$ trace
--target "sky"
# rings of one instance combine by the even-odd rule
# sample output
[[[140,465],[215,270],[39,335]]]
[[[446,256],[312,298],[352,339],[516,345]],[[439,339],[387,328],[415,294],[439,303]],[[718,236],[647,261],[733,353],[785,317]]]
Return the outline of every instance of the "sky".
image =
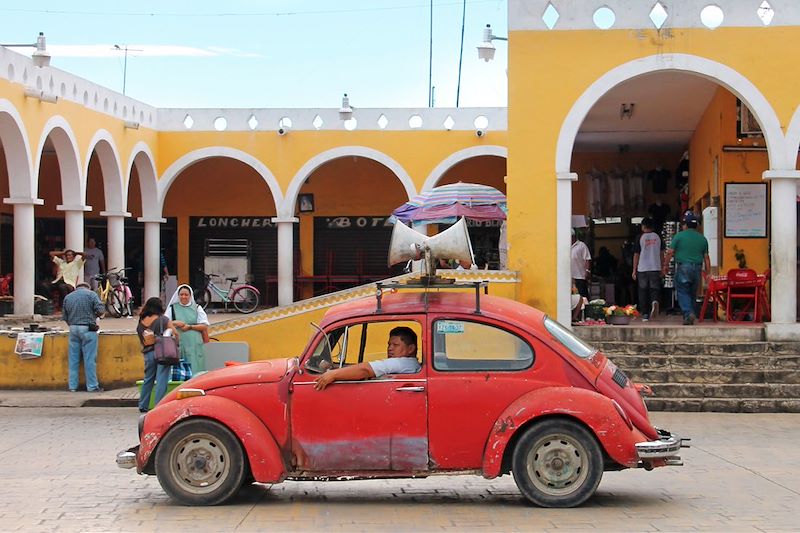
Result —
[[[340,107],[343,92],[349,94],[352,107],[428,107],[429,68],[431,64],[435,107],[456,107],[463,0],[235,0],[220,1],[192,0],[117,2],[86,0],[42,0],[29,4],[4,0],[0,4],[0,44],[33,43],[40,31],[45,33],[52,66],[123,93],[138,100],[157,107],[289,108]],[[507,37],[507,0],[466,0],[463,53],[459,107],[507,106],[507,42],[494,40],[497,51],[494,62],[479,61],[476,50],[486,24],[491,24],[495,35]],[[431,1],[433,6],[433,59],[429,62]]]

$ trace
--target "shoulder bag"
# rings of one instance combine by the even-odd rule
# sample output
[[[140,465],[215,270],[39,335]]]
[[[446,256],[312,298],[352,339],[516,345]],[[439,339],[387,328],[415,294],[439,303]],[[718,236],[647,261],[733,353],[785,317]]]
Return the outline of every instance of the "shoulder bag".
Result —
[[[179,363],[180,359],[177,339],[171,335],[164,335],[165,331],[165,317],[161,316],[158,320],[158,331],[155,331],[154,358],[157,363],[161,365],[171,366]]]

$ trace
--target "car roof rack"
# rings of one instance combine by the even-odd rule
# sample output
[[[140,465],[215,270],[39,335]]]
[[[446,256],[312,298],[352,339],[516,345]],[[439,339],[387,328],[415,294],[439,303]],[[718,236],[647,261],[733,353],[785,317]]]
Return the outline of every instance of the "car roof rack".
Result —
[[[480,303],[480,289],[483,288],[485,294],[488,294],[488,281],[484,280],[476,281],[459,281],[453,278],[446,278],[434,275],[435,276],[424,276],[404,282],[399,281],[381,282],[376,282],[376,314],[382,313],[382,299],[384,291],[415,290],[424,289],[423,293],[424,310],[428,311],[428,295],[434,288],[437,292],[440,290],[473,288],[475,291],[475,314],[481,314]]]

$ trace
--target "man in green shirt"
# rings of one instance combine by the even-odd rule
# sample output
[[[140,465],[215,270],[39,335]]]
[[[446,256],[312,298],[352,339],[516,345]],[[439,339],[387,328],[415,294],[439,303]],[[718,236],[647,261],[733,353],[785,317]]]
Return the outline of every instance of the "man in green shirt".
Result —
[[[674,255],[676,264],[675,273],[675,284],[678,302],[684,318],[683,325],[692,325],[696,319],[695,310],[695,301],[703,267],[705,267],[706,272],[710,272],[710,262],[708,252],[708,240],[697,230],[698,220],[692,211],[687,211],[684,215],[682,222],[682,230],[674,236],[665,255],[662,272],[666,274],[670,260]]]

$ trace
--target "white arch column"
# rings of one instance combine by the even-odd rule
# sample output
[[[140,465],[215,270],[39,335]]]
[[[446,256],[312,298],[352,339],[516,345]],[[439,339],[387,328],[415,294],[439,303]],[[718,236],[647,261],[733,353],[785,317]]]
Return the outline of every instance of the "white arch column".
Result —
[[[125,247],[124,224],[125,218],[132,215],[127,212],[110,212],[104,211],[99,214],[107,218],[107,247],[106,268],[125,268]]]
[[[142,217],[136,220],[144,224],[144,293],[143,298],[158,297],[160,293],[160,225],[167,220],[163,218],[146,218]]]
[[[77,251],[83,251],[84,247],[84,212],[91,211],[91,206],[73,205],[58,205],[56,210],[64,212],[65,218],[65,248]]]
[[[6,198],[4,203],[13,205],[14,264],[14,315],[33,315],[34,311],[35,278],[34,280],[35,248],[32,244],[34,240],[34,206],[44,204],[43,200],[32,198]]]
[[[565,172],[557,174],[557,186],[556,195],[557,199],[556,242],[557,264],[557,281],[556,285],[557,295],[557,321],[568,327],[571,323],[571,289],[572,283],[570,261],[571,251],[572,207],[572,191],[573,183],[579,179],[577,173]]]
[[[293,302],[293,279],[294,267],[293,263],[294,255],[293,250],[294,224],[299,222],[298,218],[294,217],[282,218],[276,217],[271,220],[277,224],[278,242],[277,274],[278,278],[278,306],[287,305]]]
[[[800,329],[797,323],[797,249],[797,183],[800,178],[800,170],[768,170],[763,173],[763,179],[771,182],[771,228],[770,237],[771,259],[771,293],[777,297],[771,298],[771,322],[766,326],[769,340],[788,338],[796,339]]]

